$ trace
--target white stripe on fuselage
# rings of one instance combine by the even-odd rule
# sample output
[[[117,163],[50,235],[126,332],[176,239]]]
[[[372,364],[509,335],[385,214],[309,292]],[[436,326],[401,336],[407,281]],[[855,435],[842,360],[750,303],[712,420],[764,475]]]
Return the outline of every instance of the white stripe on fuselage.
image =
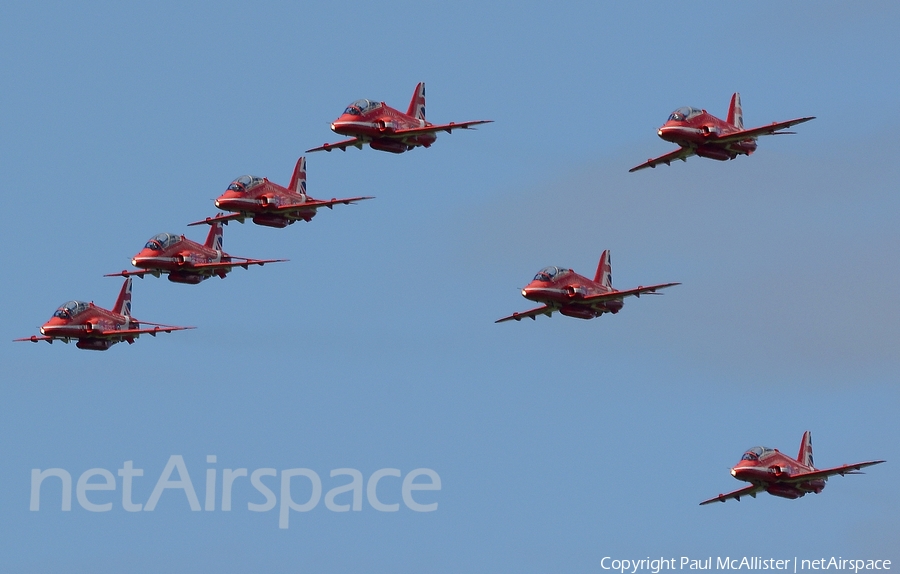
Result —
[[[369,128],[375,128],[375,122],[353,122],[344,121],[340,122],[336,122],[332,124],[333,131],[336,126],[340,128],[352,126],[356,127]]]
[[[146,264],[157,263],[171,263],[176,261],[176,257],[150,257],[143,256],[139,257],[135,257],[132,262],[136,267],[138,263]]]
[[[545,295],[550,296],[557,296],[566,295],[567,293],[566,289],[552,288],[527,288],[522,290],[522,294],[526,297],[543,296]]]
[[[234,203],[256,205],[261,205],[262,201],[258,199],[246,198],[222,198],[221,201],[217,199],[216,204],[218,208],[220,203],[225,204],[230,203]]]
[[[692,128],[684,126],[666,126],[668,127],[663,127],[658,130],[658,135],[664,139],[669,137],[676,138],[690,138],[702,135],[704,130],[697,128]]]

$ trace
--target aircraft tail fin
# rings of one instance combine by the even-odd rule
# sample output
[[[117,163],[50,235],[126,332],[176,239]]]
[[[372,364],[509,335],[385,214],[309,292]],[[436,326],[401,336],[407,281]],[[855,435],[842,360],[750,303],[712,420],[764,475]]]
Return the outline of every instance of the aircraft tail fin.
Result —
[[[210,229],[204,246],[219,251],[223,251],[223,231],[224,227],[221,221],[215,221],[210,225]]]
[[[425,120],[425,86],[424,82],[420,82],[416,87],[407,112],[407,115],[415,117],[416,119]]]
[[[802,438],[800,448],[797,459],[801,464],[814,468],[813,453],[810,431],[805,431]]]
[[[115,304],[113,310],[115,313],[129,317],[131,316],[132,298],[132,277],[127,277],[122,287]]]
[[[593,281],[600,283],[605,287],[612,289],[611,258],[609,250],[604,250],[599,261],[598,267]]]
[[[728,111],[727,122],[741,130],[744,129],[740,94],[736,92],[733,94]]]
[[[291,192],[306,196],[306,162],[305,157],[300,157],[297,162],[288,188]]]

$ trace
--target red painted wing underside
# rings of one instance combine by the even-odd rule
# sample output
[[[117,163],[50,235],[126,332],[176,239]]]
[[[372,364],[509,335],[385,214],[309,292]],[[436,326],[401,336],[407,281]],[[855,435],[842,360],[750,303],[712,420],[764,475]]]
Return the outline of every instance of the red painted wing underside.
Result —
[[[780,130],[815,119],[815,117],[805,117],[782,122],[774,122],[769,125],[731,133],[718,137],[713,137],[709,140],[713,143],[729,143],[758,137],[764,135],[772,135]]]
[[[882,460],[869,461],[825,469],[817,470],[810,472],[794,475],[783,481],[791,483],[798,482],[803,482],[812,480],[821,479],[840,474],[844,474],[857,473],[860,469],[885,462]]]
[[[399,129],[383,135],[380,139],[392,140],[403,139],[407,137],[432,133],[443,131],[450,133],[455,129],[473,129],[472,126],[484,124],[493,122],[493,120],[478,120],[457,123],[451,122],[446,124],[432,125],[421,127],[405,129]],[[366,142],[357,138],[350,139],[332,143],[327,143],[321,146],[307,150],[306,153],[321,151],[330,151],[333,149],[339,149],[344,151],[351,146],[361,149]]]
[[[701,502],[700,505],[709,504],[715,502],[724,502],[730,499],[735,499],[739,501],[742,496],[750,496],[755,497],[757,493],[762,492],[765,487],[752,485],[747,487],[737,490],[727,494],[721,494],[718,496]]]
[[[265,214],[278,215],[292,212],[300,210],[313,210],[324,207],[331,208],[335,205],[341,204],[347,205],[364,200],[373,199],[373,196],[358,196],[358,197],[324,200],[309,199],[308,201],[302,203],[283,205],[276,208],[270,208],[260,209],[258,213]],[[230,221],[244,219],[254,212],[247,211],[212,217],[207,218],[203,220],[190,223],[187,226],[192,226],[204,224],[211,224],[217,222],[222,222],[226,223]]]

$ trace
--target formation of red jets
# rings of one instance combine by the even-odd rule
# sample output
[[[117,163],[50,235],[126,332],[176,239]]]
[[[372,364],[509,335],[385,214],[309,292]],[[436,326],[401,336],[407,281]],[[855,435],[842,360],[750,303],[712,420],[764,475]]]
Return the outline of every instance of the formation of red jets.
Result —
[[[306,157],[299,158],[287,188],[260,177],[245,175],[234,180],[214,203],[223,213],[187,225],[209,224],[210,230],[203,245],[178,234],[158,233],[130,260],[136,270],[107,274],[126,278],[111,311],[89,302],[70,300],[59,307],[35,335],[14,341],[74,341],[79,349],[104,350],[121,341],[132,343],[141,335],[195,328],[136,321],[131,315],[132,276],[167,275],[170,281],[194,285],[214,276],[224,278],[235,267],[245,268],[286,261],[282,259],[255,259],[232,256],[223,251],[223,225],[234,220],[243,223],[249,217],[256,225],[283,228],[300,220],[310,222],[320,208],[351,204],[374,198],[367,196],[322,200],[307,196]],[[331,125],[332,131],[350,138],[313,148],[306,153],[369,146],[374,149],[398,154],[420,147],[431,147],[439,134],[492,122],[487,120],[432,124],[425,119],[425,85],[419,82],[405,113],[373,100],[362,99],[351,103]],[[689,107],[677,108],[657,131],[658,137],[679,145],[678,149],[633,167],[630,172],[696,156],[723,161],[754,153],[758,136],[791,134],[783,130],[815,118],[804,117],[749,129],[744,129],[740,94],[733,94],[726,121],[713,116],[705,110]],[[610,251],[603,252],[593,280],[565,268],[545,266],[520,293],[541,306],[498,319],[497,323],[558,313],[587,320],[622,310],[625,297],[653,294],[680,283],[664,283],[621,290],[613,289]],[[859,469],[885,462],[874,460],[819,470],[814,467],[810,431],[804,433],[796,460],[774,449],[754,446],[731,471],[732,476],[751,485],[700,503],[723,502],[763,492],[790,499],[821,492],[829,476],[861,473]]]

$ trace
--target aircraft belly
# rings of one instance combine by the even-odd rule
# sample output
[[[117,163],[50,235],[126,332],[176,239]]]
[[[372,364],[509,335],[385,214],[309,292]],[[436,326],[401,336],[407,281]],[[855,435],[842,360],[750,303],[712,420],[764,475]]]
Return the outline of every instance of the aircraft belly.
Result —
[[[737,154],[744,155],[750,155],[756,150],[757,146],[755,140],[744,140],[746,141],[736,142],[727,145],[727,149],[732,152]]]
[[[560,308],[559,311],[563,315],[575,318],[584,319],[592,319],[601,315],[602,311],[600,312],[596,311],[591,308],[584,306],[568,305]]]
[[[269,214],[257,214],[253,216],[252,220],[255,224],[265,226],[279,228],[283,228],[292,223],[293,223],[293,220],[281,215]]]
[[[380,151],[399,154],[409,150],[410,144],[405,143],[405,141],[396,139],[381,138],[381,139],[372,140],[369,144],[371,148]]]
[[[806,491],[799,489],[794,486],[781,483],[772,483],[766,487],[766,492],[772,495],[789,499],[796,499],[805,495]]]
[[[595,310],[601,312],[609,312],[614,314],[619,312],[624,305],[624,302],[621,300],[611,300],[603,302],[594,304],[590,307]]]
[[[739,153],[744,153],[729,151],[728,146],[716,145],[704,145],[696,147],[695,151],[696,155],[706,158],[721,161],[726,161],[734,158]]]
[[[184,272],[173,272],[168,275],[169,281],[177,283],[190,284],[197,284],[209,278],[212,275],[206,275],[198,273]]]
[[[76,347],[85,350],[93,350],[102,351],[107,350],[118,341],[108,339],[88,338],[81,338],[76,343]]]
[[[435,142],[437,138],[437,134],[420,134],[420,135],[404,138],[403,142],[409,145],[414,145],[429,146]]]
[[[824,489],[825,485],[825,480],[821,479],[817,480],[809,481],[796,484],[796,487],[801,490],[808,492],[819,493]]]

